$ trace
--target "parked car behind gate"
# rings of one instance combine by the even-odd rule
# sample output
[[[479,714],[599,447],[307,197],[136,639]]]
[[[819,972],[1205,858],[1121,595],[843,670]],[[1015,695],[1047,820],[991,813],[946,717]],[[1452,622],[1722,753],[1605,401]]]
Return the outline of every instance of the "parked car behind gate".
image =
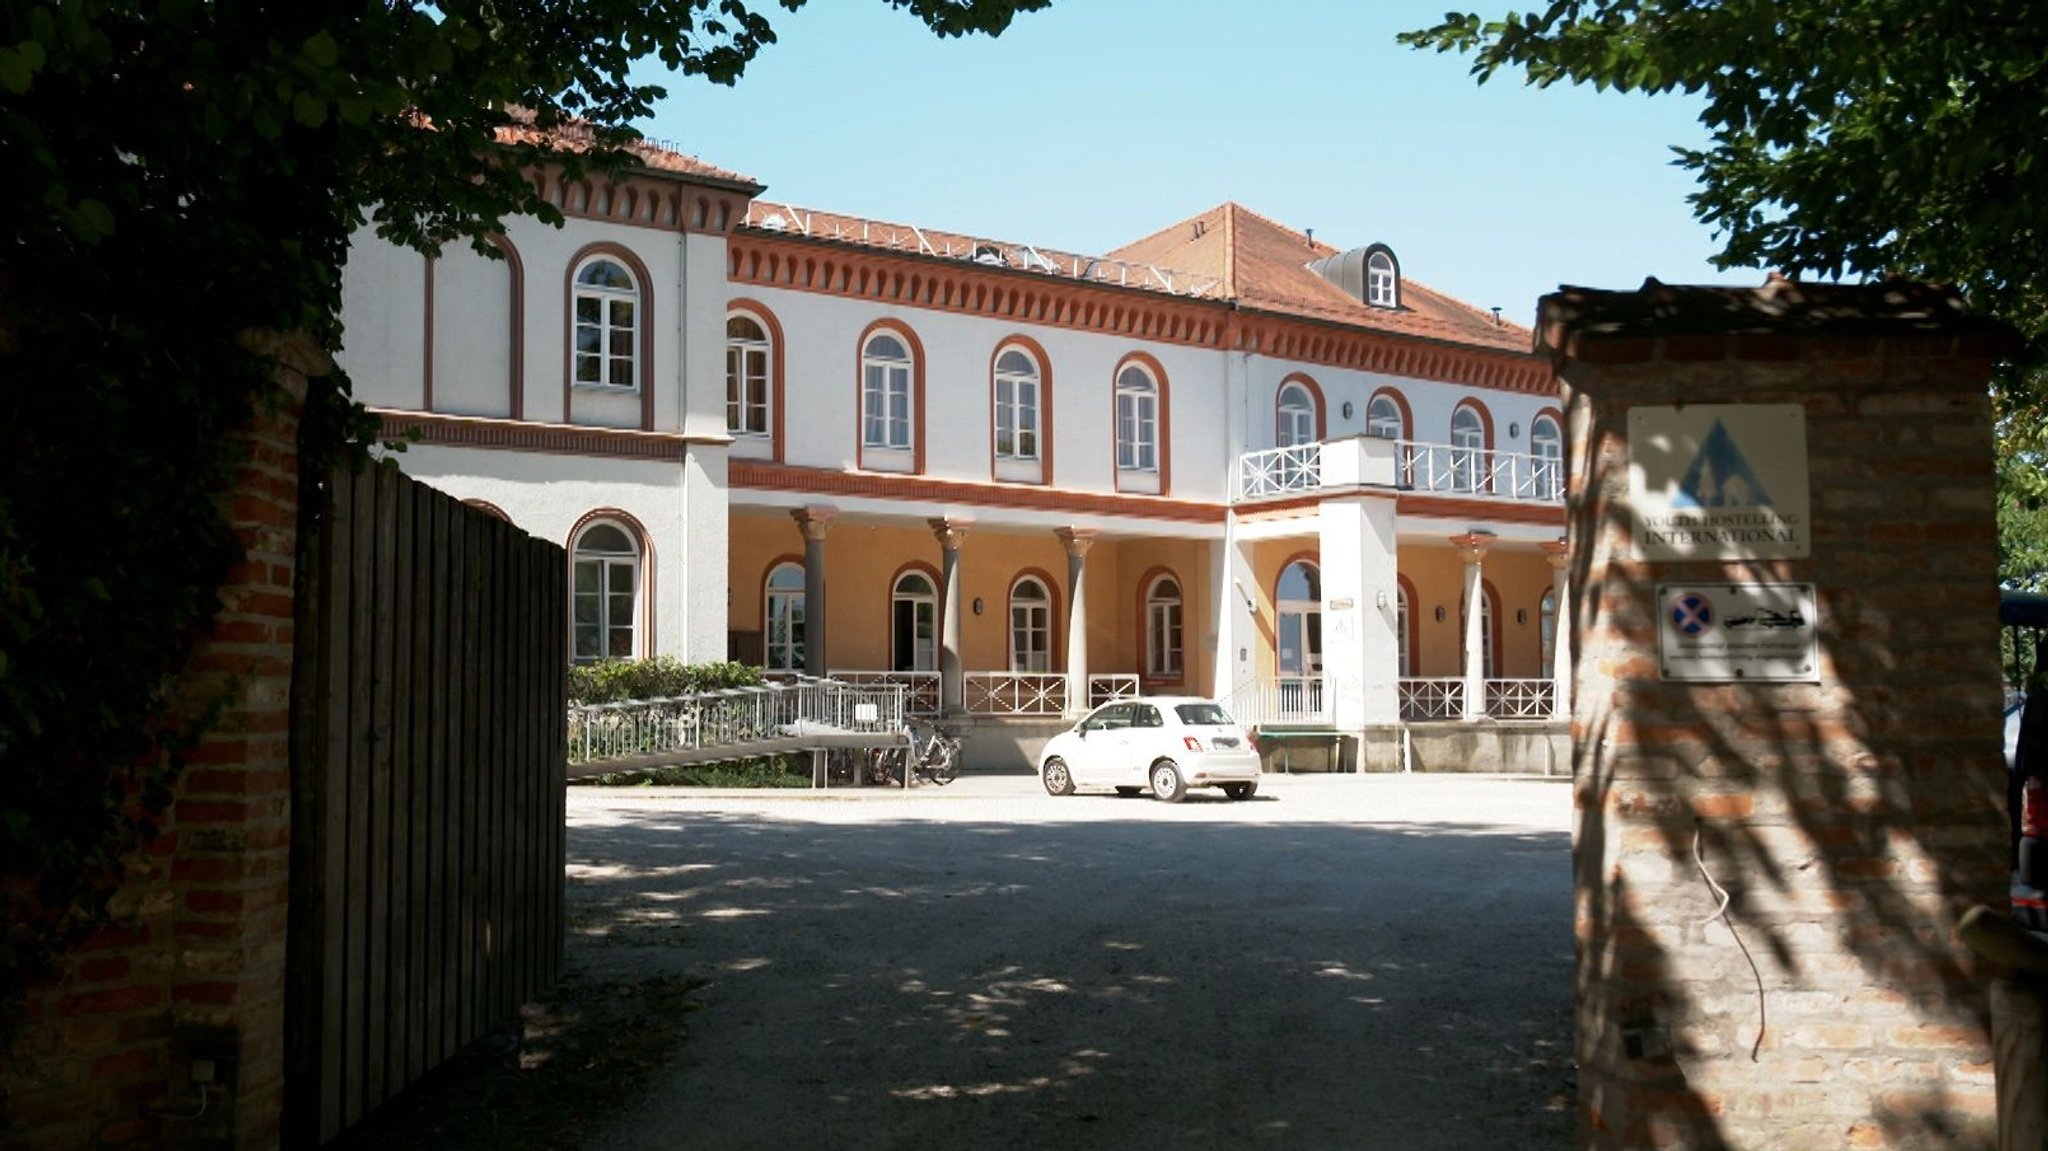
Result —
[[[1096,708],[1071,729],[1052,738],[1040,755],[1040,776],[1049,794],[1070,795],[1077,789],[1110,787],[1122,794],[1138,794],[1149,787],[1157,799],[1178,803],[1192,787],[1219,787],[1232,800],[1248,799],[1256,792],[1262,767],[1254,739],[1215,701],[1192,697],[1146,697],[1114,701]]]

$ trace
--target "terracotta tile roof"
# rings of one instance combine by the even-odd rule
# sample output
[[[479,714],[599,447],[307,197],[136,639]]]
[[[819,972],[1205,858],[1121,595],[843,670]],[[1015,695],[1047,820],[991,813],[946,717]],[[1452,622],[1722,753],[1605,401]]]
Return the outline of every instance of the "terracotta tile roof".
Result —
[[[647,169],[737,186],[758,191],[762,185],[748,176],[711,165],[679,151],[667,142],[642,138],[626,147]],[[581,152],[593,147],[595,137],[590,126],[583,121],[574,121],[545,133],[532,125],[533,113],[524,109],[513,109],[511,114],[516,122],[496,128],[496,137],[501,144],[545,146],[561,151]]]
[[[1341,251],[1229,201],[1109,253],[1110,258],[1168,266],[1220,278],[1225,296],[1247,307],[1394,333],[1521,352],[1531,348],[1531,331],[1402,276],[1399,309],[1370,306],[1308,268],[1309,263]]]
[[[1150,290],[1199,299],[1222,299],[1221,277],[1196,270],[1150,266],[1140,262],[1108,258],[864,218],[757,200],[750,202],[742,227],[880,249],[1041,273],[1084,281]]]

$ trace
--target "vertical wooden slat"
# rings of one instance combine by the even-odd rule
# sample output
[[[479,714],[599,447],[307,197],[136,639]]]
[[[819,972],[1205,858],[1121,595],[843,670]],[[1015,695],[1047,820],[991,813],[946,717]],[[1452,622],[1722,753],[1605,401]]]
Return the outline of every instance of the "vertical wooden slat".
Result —
[[[407,955],[410,1002],[405,1039],[405,1071],[407,1083],[415,1081],[432,1066],[428,1053],[430,945],[432,922],[429,900],[432,880],[430,783],[433,773],[433,738],[435,711],[432,700],[435,560],[434,553],[435,510],[446,502],[430,489],[415,484],[412,580],[410,589],[411,695],[414,703],[408,735],[411,752],[408,784],[409,838],[407,912],[411,928]]]
[[[508,856],[505,734],[509,717],[502,690],[512,629],[509,617],[511,573],[506,562],[506,529],[502,521],[487,524],[486,546],[492,559],[491,605],[493,622],[485,723],[487,755],[486,765],[489,811],[490,910],[489,931],[491,969],[485,986],[488,1003],[483,1028],[499,1026],[506,1017],[507,932]]]
[[[482,525],[467,517],[462,535],[468,571],[465,583],[464,623],[465,639],[461,668],[463,721],[458,766],[461,781],[460,824],[462,831],[462,907],[463,953],[461,965],[459,1034],[465,1038],[476,1033],[483,973],[483,901],[482,848],[479,823],[479,731],[482,710],[479,695],[484,650],[481,603],[486,576],[481,551]]]
[[[442,746],[436,772],[436,799],[440,829],[438,886],[443,903],[439,924],[438,972],[440,1033],[437,1056],[444,1060],[459,1048],[464,947],[461,767],[464,685],[463,674],[467,637],[465,603],[467,596],[468,570],[467,553],[463,545],[463,517],[450,512],[444,519],[443,552],[447,565],[441,597],[443,604],[442,655],[440,693],[442,720],[439,726]]]
[[[391,608],[396,578],[398,486],[404,477],[388,466],[371,469],[376,478],[375,559],[371,604],[374,623],[369,664],[372,715],[367,752],[367,803],[364,811],[368,848],[360,878],[366,889],[363,918],[358,922],[365,935],[364,1036],[360,1065],[363,1074],[365,1111],[376,1108],[388,1095],[388,1022],[391,957],[391,804],[396,736],[394,682],[396,631]]]
[[[412,790],[417,712],[414,672],[417,644],[415,604],[417,509],[427,489],[399,473],[392,474],[397,483],[392,595],[386,610],[391,617],[394,636],[392,651],[393,744],[389,820],[389,903],[387,917],[391,945],[385,1052],[387,1093],[395,1093],[412,1082],[414,1071],[409,1040],[415,1009],[412,977],[416,922],[412,913],[413,853],[416,841],[413,824]]]
[[[295,569],[295,605],[289,762],[291,815],[288,882],[283,1137],[288,1144],[312,1145],[319,1137],[323,957],[320,945],[324,904],[325,792],[329,664],[322,642],[326,636],[327,598],[332,582],[326,575],[332,552],[332,511],[313,484],[310,472],[301,469],[301,527]]]
[[[351,522],[349,709],[346,752],[339,762],[345,773],[346,863],[339,890],[345,892],[346,905],[342,930],[337,938],[344,964],[342,1056],[339,1071],[344,1076],[342,1110],[343,1125],[352,1125],[366,1110],[365,1050],[367,1030],[368,912],[366,875],[370,848],[365,798],[368,782],[369,738],[373,723],[374,630],[376,607],[373,598],[375,563],[376,472],[372,468],[350,478],[356,494],[356,512]]]
[[[546,712],[537,706],[533,684],[540,665],[535,646],[542,605],[539,564],[528,540],[520,539],[517,546],[522,558],[523,591],[520,676],[516,693],[520,722],[522,799],[521,838],[523,849],[522,974],[521,999],[535,1000],[540,993],[538,951],[540,945],[544,858],[541,849],[545,839],[538,821],[543,818],[542,799],[543,740],[536,729]]]
[[[554,549],[549,550],[552,591],[550,609],[554,623],[552,640],[543,647],[553,655],[549,714],[555,723],[551,754],[550,794],[554,801],[550,826],[553,832],[554,882],[552,892],[556,907],[550,935],[554,945],[551,979],[560,977],[565,960],[566,940],[566,867],[567,677],[571,653],[566,622],[569,618],[571,587],[567,555]]]
[[[356,507],[354,478],[338,469],[329,477],[330,507],[323,535],[325,553],[320,646],[323,654],[319,705],[321,709],[319,794],[319,855],[310,861],[321,896],[314,938],[306,943],[307,950],[319,954],[316,991],[317,1039],[308,1041],[318,1063],[313,1086],[314,1115],[309,1123],[322,1143],[344,1129],[343,1061],[345,1026],[345,969],[341,946],[345,937],[347,793],[350,719],[353,542]]]

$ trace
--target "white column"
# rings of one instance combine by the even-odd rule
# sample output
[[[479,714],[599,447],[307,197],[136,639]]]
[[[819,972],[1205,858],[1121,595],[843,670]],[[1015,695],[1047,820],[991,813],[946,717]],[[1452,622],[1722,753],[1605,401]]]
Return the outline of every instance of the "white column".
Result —
[[[1486,714],[1484,652],[1483,630],[1484,626],[1482,564],[1491,536],[1479,533],[1470,533],[1450,538],[1464,562],[1464,624],[1463,641],[1464,663],[1464,705],[1462,718],[1468,721],[1483,719]]]
[[[958,715],[964,712],[964,669],[962,661],[962,579],[960,568],[960,551],[970,525],[968,521],[935,518],[928,521],[942,549],[941,628],[940,643],[941,709],[943,714]]]
[[[1569,569],[1569,553],[1567,541],[1562,539],[1540,545],[1552,570],[1553,630],[1553,659],[1551,672],[1553,692],[1552,718],[1568,720],[1571,714],[1571,632],[1568,617]]]
[[[1396,499],[1392,492],[1381,495],[1355,495],[1324,500],[1319,507],[1324,695],[1333,725],[1343,731],[1357,731],[1366,726],[1398,722],[1398,589],[1395,533]]]
[[[1250,714],[1257,690],[1257,645],[1262,643],[1253,588],[1256,577],[1246,546],[1237,540],[1234,512],[1227,519],[1224,539],[1210,544],[1209,585],[1212,590],[1211,614],[1214,630],[1206,634],[1208,646],[1212,649],[1211,688],[1214,698],[1231,703],[1233,715],[1243,721]],[[1265,717],[1253,715],[1252,722]]]
[[[804,632],[804,670],[809,675],[822,677],[828,674],[827,637],[828,633],[826,576],[824,542],[837,510],[827,506],[809,506],[790,510],[804,540],[805,599],[803,612]]]
[[[1078,716],[1089,708],[1089,671],[1087,651],[1086,555],[1095,538],[1093,530],[1066,527],[1055,531],[1067,555],[1067,590],[1066,690],[1065,711],[1068,716]]]

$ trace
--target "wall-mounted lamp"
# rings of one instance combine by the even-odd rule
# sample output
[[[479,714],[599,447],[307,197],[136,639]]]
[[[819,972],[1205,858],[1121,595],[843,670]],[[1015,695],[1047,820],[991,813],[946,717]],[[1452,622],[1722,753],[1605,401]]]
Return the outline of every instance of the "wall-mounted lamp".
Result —
[[[1234,586],[1241,598],[1247,611],[1257,615],[1257,610],[1254,600],[1241,578],[1233,580]]]
[[[1518,422],[1511,422],[1508,429],[1508,436],[1510,440],[1519,438],[1522,430]]]
[[[1437,605],[1434,611],[1435,620],[1440,623],[1445,621],[1447,615],[1446,608],[1442,605]]]
[[[1527,621],[1527,610],[1517,608],[1515,616],[1517,625],[1525,625]]]
[[[979,616],[984,613],[985,606],[983,598],[976,597],[972,600],[971,609],[974,615]]]
[[[1352,418],[1354,411],[1354,407],[1353,403],[1349,401],[1344,401],[1341,406],[1340,411],[1342,418],[1347,419]]]
[[[1388,597],[1387,592],[1383,589],[1376,591],[1376,606],[1382,610],[1388,607]]]

